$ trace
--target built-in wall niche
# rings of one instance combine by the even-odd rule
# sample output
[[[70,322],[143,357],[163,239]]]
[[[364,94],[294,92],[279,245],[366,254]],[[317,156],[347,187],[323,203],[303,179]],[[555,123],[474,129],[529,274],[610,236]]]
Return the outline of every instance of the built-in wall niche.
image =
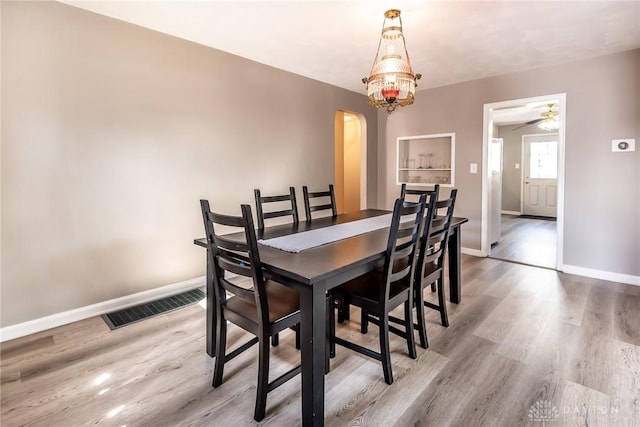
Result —
[[[455,133],[438,134],[398,137],[397,142],[397,163],[396,172],[397,184],[405,183],[412,186],[430,186],[437,184],[446,187],[453,187],[455,176]]]

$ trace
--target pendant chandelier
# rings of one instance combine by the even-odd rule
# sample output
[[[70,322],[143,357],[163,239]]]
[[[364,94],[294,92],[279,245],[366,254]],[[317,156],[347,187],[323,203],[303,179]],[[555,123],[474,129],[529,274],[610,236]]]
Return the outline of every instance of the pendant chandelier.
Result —
[[[416,81],[421,78],[421,74],[414,74],[407,51],[402,29],[402,23],[399,10],[392,9],[385,12],[382,31],[376,56],[369,76],[361,79],[366,86],[370,106],[378,108],[385,108],[389,114],[395,110],[397,106],[404,106],[412,104],[414,100]]]

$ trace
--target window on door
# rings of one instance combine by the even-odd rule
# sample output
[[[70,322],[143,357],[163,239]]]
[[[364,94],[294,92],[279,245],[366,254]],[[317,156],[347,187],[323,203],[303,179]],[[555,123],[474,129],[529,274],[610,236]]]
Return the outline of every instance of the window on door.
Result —
[[[548,141],[544,142],[530,142],[530,178],[537,179],[557,179],[557,151],[557,141]]]

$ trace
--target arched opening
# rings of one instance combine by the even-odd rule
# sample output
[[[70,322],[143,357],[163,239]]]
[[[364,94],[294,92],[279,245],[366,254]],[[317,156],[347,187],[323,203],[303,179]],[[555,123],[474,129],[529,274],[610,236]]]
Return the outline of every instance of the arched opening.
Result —
[[[334,185],[337,209],[339,213],[361,210],[367,207],[366,196],[367,192],[366,137],[366,122],[362,115],[355,113],[343,111],[337,111],[335,117],[335,169]]]

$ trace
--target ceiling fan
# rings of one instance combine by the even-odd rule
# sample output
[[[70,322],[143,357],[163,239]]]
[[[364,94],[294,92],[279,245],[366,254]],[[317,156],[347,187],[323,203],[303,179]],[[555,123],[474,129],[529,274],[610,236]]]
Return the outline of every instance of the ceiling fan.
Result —
[[[548,111],[542,112],[540,118],[529,121],[524,124],[513,129],[514,130],[520,129],[524,127],[536,124],[545,129],[550,130],[557,129],[559,125],[559,112],[554,108],[557,108],[557,104],[551,103],[548,106]],[[542,126],[541,122],[545,122],[548,126]]]

